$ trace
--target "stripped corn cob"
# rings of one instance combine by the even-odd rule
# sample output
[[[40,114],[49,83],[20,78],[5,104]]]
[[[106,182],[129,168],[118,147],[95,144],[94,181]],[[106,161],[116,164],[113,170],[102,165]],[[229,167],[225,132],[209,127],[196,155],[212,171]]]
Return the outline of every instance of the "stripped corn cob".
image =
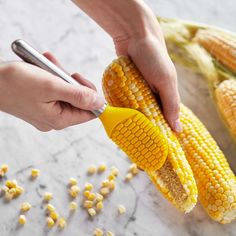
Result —
[[[126,57],[120,57],[111,64],[104,73],[103,84],[103,88],[107,101],[114,106],[127,107],[139,110],[147,116],[155,125],[159,127],[168,141],[168,151],[169,149],[167,160],[162,168],[157,171],[150,171],[149,174],[152,180],[157,186],[165,197],[170,201],[178,208],[182,211],[189,212],[195,205],[197,201],[197,190],[192,171],[186,159],[183,151],[176,137],[172,132],[165,120],[157,103],[153,94],[145,81],[143,80],[141,75],[132,62]],[[152,143],[148,143],[149,150],[152,150],[156,148]]]
[[[215,91],[216,99],[217,104],[221,112],[228,124],[232,133],[236,138],[236,80],[232,80],[226,80],[220,83],[218,87],[217,87]]]
[[[227,162],[223,154],[214,140],[204,126],[192,112],[182,104],[181,106],[181,120],[183,124],[183,132],[177,136],[180,143],[192,168],[197,184],[201,202],[209,215],[213,219],[222,223],[227,223],[233,220],[236,216],[236,179]],[[196,201],[196,196],[197,192],[191,176],[191,169],[186,164],[186,160],[178,158],[178,153],[171,152],[172,156],[169,156],[163,167],[157,171],[148,173],[152,180],[167,198],[181,209],[183,209],[184,200],[190,198],[192,202]],[[124,104],[122,96],[117,97],[112,91],[111,84],[117,87],[122,82],[112,69],[110,65],[104,75],[103,87],[108,101],[114,105],[119,106],[127,106],[132,107],[135,101],[138,105],[136,108],[145,113],[147,106],[139,107],[138,99],[130,100],[127,98],[128,102]],[[131,96],[138,92],[138,96],[143,96],[146,104],[151,99],[156,108],[150,112],[154,113],[158,109],[161,115],[159,108],[155,101],[155,98],[147,84],[140,76],[126,76],[125,84],[128,85],[120,91],[121,96],[124,91]],[[126,58],[120,58],[112,64],[123,64],[123,71],[137,71],[134,65]],[[177,165],[173,165],[172,160],[178,159]],[[133,83],[138,90],[133,93]],[[150,114],[147,118],[154,119]],[[161,125],[157,121],[156,125]],[[174,144],[169,141],[169,145]],[[185,175],[190,173],[190,177]],[[118,94],[118,89],[115,90]],[[189,171],[184,168],[189,168]],[[168,132],[171,133],[170,129]]]

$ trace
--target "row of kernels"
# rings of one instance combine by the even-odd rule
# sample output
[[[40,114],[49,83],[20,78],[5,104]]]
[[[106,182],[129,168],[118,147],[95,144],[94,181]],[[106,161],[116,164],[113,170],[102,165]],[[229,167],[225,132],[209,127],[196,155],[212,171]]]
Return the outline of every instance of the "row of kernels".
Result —
[[[5,196],[5,200],[8,201],[12,200],[12,199],[17,197],[23,193],[24,189],[20,186],[18,185],[16,180],[8,180],[5,182],[5,186],[2,187],[2,192]]]

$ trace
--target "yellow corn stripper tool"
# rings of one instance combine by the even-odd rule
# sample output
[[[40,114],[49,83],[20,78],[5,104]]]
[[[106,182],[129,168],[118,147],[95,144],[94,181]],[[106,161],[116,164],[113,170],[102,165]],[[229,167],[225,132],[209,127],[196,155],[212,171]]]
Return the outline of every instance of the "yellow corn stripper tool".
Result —
[[[157,170],[162,167],[166,159],[168,152],[168,148],[167,141],[159,129],[140,112],[136,110],[127,108],[112,107],[105,104],[104,107],[98,110],[92,111],[102,122],[105,129],[108,135],[128,156],[132,162],[136,163],[139,168],[148,171]],[[76,85],[79,83],[71,77],[29,45],[29,44],[22,40],[17,40],[12,43],[12,48],[15,53],[25,61],[40,67],[54,74],[69,83]]]

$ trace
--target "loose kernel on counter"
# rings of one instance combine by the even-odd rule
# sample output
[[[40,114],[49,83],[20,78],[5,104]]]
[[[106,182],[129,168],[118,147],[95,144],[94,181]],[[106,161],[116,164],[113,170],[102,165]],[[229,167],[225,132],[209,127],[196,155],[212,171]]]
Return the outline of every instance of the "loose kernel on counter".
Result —
[[[106,236],[115,236],[114,233],[110,232],[112,231],[107,231],[106,234]]]
[[[13,194],[9,193],[10,192],[5,192],[5,196],[4,197],[5,201],[11,201],[13,198],[14,197]]]
[[[84,200],[83,206],[88,209],[91,208],[92,208],[93,204],[93,201],[86,200],[85,202]]]
[[[69,207],[71,211],[73,211],[77,210],[78,206],[76,202],[72,201],[72,203],[71,201]]]
[[[89,200],[93,201],[96,197],[95,193],[90,193],[88,197],[86,198]]]
[[[24,225],[26,223],[26,219],[25,215],[20,215],[18,219],[18,223],[21,225]]]
[[[5,183],[6,186],[11,189],[12,188],[16,188],[17,186],[17,182],[14,178],[13,180],[7,180]]]
[[[118,168],[117,168],[114,166],[112,166],[111,169],[111,174],[117,177],[119,175],[119,171]]]
[[[77,183],[78,183],[76,179],[71,177],[69,181],[69,184],[70,186],[77,185]]]
[[[108,195],[110,192],[109,188],[105,187],[104,187],[100,189],[100,194],[104,196],[104,197]]]
[[[15,197],[17,197],[23,193],[24,191],[23,187],[19,186],[18,186],[14,189],[16,190],[16,194]]]
[[[97,210],[101,210],[105,207],[104,206],[102,201],[98,201],[100,202],[97,202],[96,207]]]
[[[139,170],[136,163],[132,163],[129,168],[129,172],[133,174],[134,175],[136,175],[137,174]]]
[[[50,229],[51,228],[54,226],[55,222],[54,221],[51,217],[47,217],[46,220],[47,225]]]
[[[83,192],[83,195],[87,198],[89,198],[90,194],[90,192],[91,191],[87,190]]]
[[[96,173],[97,169],[95,165],[92,165],[88,167],[87,173],[90,175],[92,175]]]
[[[109,186],[108,186],[111,191],[115,189],[115,181],[114,180],[110,180],[109,182]]]
[[[31,172],[31,178],[35,179],[36,178],[40,175],[40,170],[38,169],[32,169]]]
[[[5,175],[8,171],[9,168],[7,164],[3,164],[0,168],[0,169],[3,173]]]
[[[133,177],[134,176],[130,173],[128,173],[125,177],[125,181],[127,181],[127,182],[131,180]]]
[[[97,228],[95,229],[93,234],[95,235],[93,236],[103,236],[103,231],[99,228]]]
[[[80,189],[77,185],[73,185],[73,187],[72,185],[69,191],[70,196],[74,198],[76,198],[78,195],[80,191]]]
[[[47,204],[46,208],[49,213],[53,212],[54,210],[55,212],[55,207],[51,204]]]
[[[126,208],[122,205],[118,205],[118,210],[119,214],[124,214],[126,212]]]
[[[43,198],[43,199],[45,202],[49,202],[53,197],[52,193],[49,192],[45,192]]]
[[[108,177],[109,180],[115,180],[116,178],[117,177],[112,174],[111,173]]]
[[[60,218],[59,218],[58,222],[58,226],[60,229],[64,229],[65,228],[67,224],[65,219],[62,217]]]
[[[88,209],[88,214],[92,217],[93,217],[97,214],[96,213],[95,209],[91,208]]]
[[[109,185],[109,180],[105,179],[106,180],[103,180],[101,184],[103,188],[104,187],[108,187]]]
[[[31,204],[27,202],[23,202],[21,206],[21,209],[19,209],[23,212],[26,212],[30,210],[31,208]]]
[[[84,189],[90,191],[93,189],[93,185],[90,183],[85,183]]]
[[[98,168],[98,172],[101,173],[105,171],[107,167],[106,166],[104,163],[101,163]]]
[[[57,212],[53,211],[51,212],[49,217],[53,219],[54,221],[54,222],[58,220],[59,216],[59,214]]]
[[[96,200],[97,202],[102,201],[103,201],[104,198],[102,197],[104,196],[98,193],[96,193]]]

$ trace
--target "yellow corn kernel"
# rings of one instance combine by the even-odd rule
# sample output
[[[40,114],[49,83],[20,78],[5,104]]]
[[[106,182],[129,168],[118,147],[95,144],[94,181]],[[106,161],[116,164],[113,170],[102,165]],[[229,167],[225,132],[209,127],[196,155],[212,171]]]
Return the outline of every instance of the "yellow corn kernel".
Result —
[[[112,166],[111,169],[111,174],[117,177],[119,175],[119,171],[118,168],[117,168],[114,166]]]
[[[96,193],[96,200],[97,202],[102,201],[103,201],[104,198],[102,197],[104,196],[98,193]]]
[[[14,196],[12,197],[15,197],[16,193],[16,188],[12,188],[7,191]]]
[[[93,185],[90,183],[85,183],[84,189],[90,191],[93,189]]]
[[[31,172],[31,178],[35,179],[36,178],[40,175],[40,170],[38,169],[32,169]]]
[[[101,184],[102,187],[108,187],[109,185],[109,180],[105,179],[107,180],[103,180]]]
[[[107,231],[106,234],[106,236],[115,236],[113,232],[109,231]]]
[[[23,212],[29,211],[31,208],[31,204],[27,202],[23,202],[21,206],[21,209],[19,209]]]
[[[126,208],[122,205],[118,205],[118,210],[119,214],[124,214],[126,212]]]
[[[49,217],[53,219],[55,223],[58,219],[59,217],[59,215],[56,211],[52,211],[52,213],[51,211]]]
[[[69,184],[70,186],[77,185],[77,179],[71,177],[69,181]]]
[[[71,201],[69,207],[71,211],[73,211],[77,210],[78,206],[77,203],[72,201],[72,203]]]
[[[111,191],[115,189],[115,181],[114,180],[110,180],[109,183],[109,185],[108,186]]]
[[[97,169],[95,165],[92,165],[88,167],[87,173],[90,175],[92,175],[96,173]]]
[[[87,190],[83,192],[83,195],[87,198],[89,198],[90,194],[90,192],[91,191]]]
[[[2,178],[5,174],[3,170],[1,168],[0,170],[0,178]]]
[[[13,198],[14,197],[13,194],[12,194],[7,191],[7,193],[6,191],[4,197],[5,201],[11,201]]]
[[[43,199],[45,202],[49,202],[53,197],[52,193],[49,192],[45,192],[43,198]]]
[[[46,207],[47,211],[50,213],[55,211],[55,207],[51,204],[47,204]]]
[[[20,215],[18,219],[18,223],[21,225],[24,225],[26,223],[26,219],[25,215]]]
[[[47,216],[46,221],[48,228],[52,228],[55,224],[54,220],[50,217],[48,217]]]
[[[89,200],[93,201],[96,197],[95,193],[90,193],[88,197],[86,198]]]
[[[96,236],[103,236],[103,232],[100,228],[96,228],[94,231],[93,235]]]
[[[9,167],[7,164],[3,164],[0,168],[3,172],[5,175],[8,171]]]
[[[83,206],[87,209],[94,207],[93,206],[93,201],[87,200],[85,200],[83,204]]]
[[[107,167],[105,167],[107,166],[103,163],[99,165],[98,168],[98,172],[101,173],[105,171]]]
[[[67,224],[65,218],[61,217],[62,218],[59,218],[58,222],[58,226],[60,229],[64,229],[65,228]]]
[[[14,180],[7,180],[5,184],[8,188],[13,188],[17,187],[17,182],[14,178]]]
[[[111,174],[108,176],[109,181],[110,180],[115,180],[116,178],[117,177]]]
[[[92,208],[89,208],[88,210],[88,214],[92,217],[94,217],[96,214],[96,210]]]
[[[125,181],[127,181],[127,182],[131,180],[133,178],[133,174],[131,173],[127,173],[125,177]]]
[[[104,208],[103,202],[102,201],[98,201],[100,202],[97,202],[96,207],[96,209],[100,211],[101,210]]]
[[[17,197],[23,193],[24,191],[23,187],[19,186],[18,185],[15,189],[16,193],[15,192],[15,197]]]
[[[73,187],[72,185],[69,191],[70,196],[74,198],[76,198],[78,195],[80,191],[80,189],[77,185],[73,185]]]
[[[107,196],[110,192],[109,188],[105,187],[104,187],[100,189],[100,194],[104,196],[103,197]]]
[[[137,174],[139,170],[138,169],[137,165],[138,164],[132,163],[129,168],[129,172],[133,174],[134,175],[136,175]]]

